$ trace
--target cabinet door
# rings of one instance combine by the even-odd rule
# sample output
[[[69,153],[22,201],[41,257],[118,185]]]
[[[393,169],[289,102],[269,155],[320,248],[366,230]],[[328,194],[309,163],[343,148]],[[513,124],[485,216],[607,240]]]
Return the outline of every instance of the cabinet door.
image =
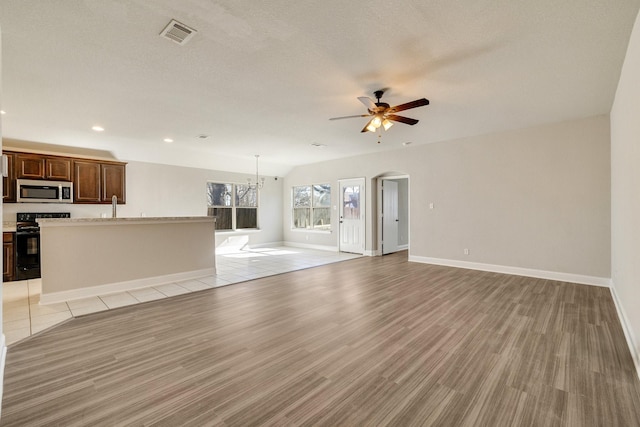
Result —
[[[101,164],[102,178],[102,190],[101,195],[103,202],[111,204],[112,196],[116,195],[118,204],[126,204],[125,193],[125,165],[119,164]]]
[[[14,278],[15,265],[13,233],[3,233],[3,282],[12,281]]]
[[[15,166],[14,162],[15,160],[15,155],[12,153],[4,153],[7,157],[8,161],[8,170],[7,177],[3,177],[3,203],[12,202],[16,201]]]
[[[46,178],[48,179],[60,181],[72,181],[71,172],[71,168],[72,160],[67,158],[58,157],[52,158],[46,158],[45,164]]]
[[[74,203],[100,203],[101,177],[101,166],[99,162],[85,161],[76,160],[73,162],[74,172],[73,182],[74,186]]]
[[[45,179],[45,157],[39,155],[27,154],[22,154],[18,153],[15,157],[16,167],[16,178],[21,179],[21,178],[30,179]]]

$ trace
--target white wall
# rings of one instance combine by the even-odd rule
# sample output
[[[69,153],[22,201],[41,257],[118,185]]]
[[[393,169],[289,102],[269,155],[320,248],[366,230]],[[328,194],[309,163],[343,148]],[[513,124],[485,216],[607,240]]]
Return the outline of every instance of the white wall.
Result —
[[[612,198],[611,202],[612,220],[612,284],[632,348],[636,366],[640,373],[640,361],[638,357],[640,350],[640,166],[640,15],[638,15],[631,37],[611,113],[611,140]]]
[[[220,171],[138,162],[128,162],[126,172],[126,204],[117,206],[117,217],[139,217],[143,215],[150,217],[177,216],[202,216],[207,214],[206,181],[246,183],[248,178],[255,180],[255,176]],[[264,188],[260,191],[259,226],[261,230],[235,233],[217,232],[216,240],[221,243],[229,236],[248,236],[249,244],[256,245],[282,241],[282,179],[277,180],[273,177],[267,177]],[[51,204],[14,203],[4,205],[5,220],[15,220],[15,213],[20,212],[53,212],[70,211],[73,218],[92,217],[99,217],[104,213],[111,217],[111,205]]]
[[[605,280],[610,277],[610,130],[607,115],[433,144],[427,144],[295,168],[284,180],[284,193],[288,194],[292,186],[313,183],[330,182],[335,190],[333,195],[334,205],[338,204],[337,185],[339,178],[367,177],[367,250],[376,250],[374,209],[375,203],[374,177],[393,171],[410,176],[410,256],[434,259],[451,260],[563,273]],[[333,234],[308,233],[291,230],[290,198],[286,197],[283,203],[285,241],[337,247],[337,210],[332,211]],[[465,247],[470,249],[470,255],[462,254]],[[427,209],[431,201],[435,205],[433,210]]]

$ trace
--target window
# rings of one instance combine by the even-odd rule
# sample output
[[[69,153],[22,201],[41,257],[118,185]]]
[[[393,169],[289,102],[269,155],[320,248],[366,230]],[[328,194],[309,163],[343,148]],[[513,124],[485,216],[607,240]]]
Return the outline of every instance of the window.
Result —
[[[208,215],[216,217],[216,230],[257,229],[258,194],[256,188],[245,184],[219,183],[207,182]]]
[[[316,184],[312,185],[300,186],[293,187],[292,198],[292,207],[293,229],[307,229],[330,230],[331,226],[331,186],[328,184]]]

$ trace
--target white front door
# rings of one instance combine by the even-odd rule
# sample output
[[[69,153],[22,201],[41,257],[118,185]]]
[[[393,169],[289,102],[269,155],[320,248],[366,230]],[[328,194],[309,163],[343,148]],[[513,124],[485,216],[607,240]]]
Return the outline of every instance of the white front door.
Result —
[[[364,254],[365,248],[365,197],[364,178],[339,180],[340,192],[340,215],[339,234],[340,234],[339,251],[346,252]]]
[[[393,253],[398,251],[398,233],[399,227],[398,204],[398,183],[390,180],[383,180],[382,198],[383,200],[383,232],[382,241],[383,254]]]

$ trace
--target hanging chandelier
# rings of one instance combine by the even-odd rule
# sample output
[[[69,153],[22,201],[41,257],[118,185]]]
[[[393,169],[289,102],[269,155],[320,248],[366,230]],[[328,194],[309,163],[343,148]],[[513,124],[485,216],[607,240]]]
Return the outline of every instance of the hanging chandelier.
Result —
[[[256,161],[256,174],[255,183],[253,183],[251,178],[247,178],[249,188],[250,187],[254,187],[258,190],[262,189],[264,185],[265,179],[264,177],[259,177],[259,169],[258,167],[259,155],[255,155]]]

